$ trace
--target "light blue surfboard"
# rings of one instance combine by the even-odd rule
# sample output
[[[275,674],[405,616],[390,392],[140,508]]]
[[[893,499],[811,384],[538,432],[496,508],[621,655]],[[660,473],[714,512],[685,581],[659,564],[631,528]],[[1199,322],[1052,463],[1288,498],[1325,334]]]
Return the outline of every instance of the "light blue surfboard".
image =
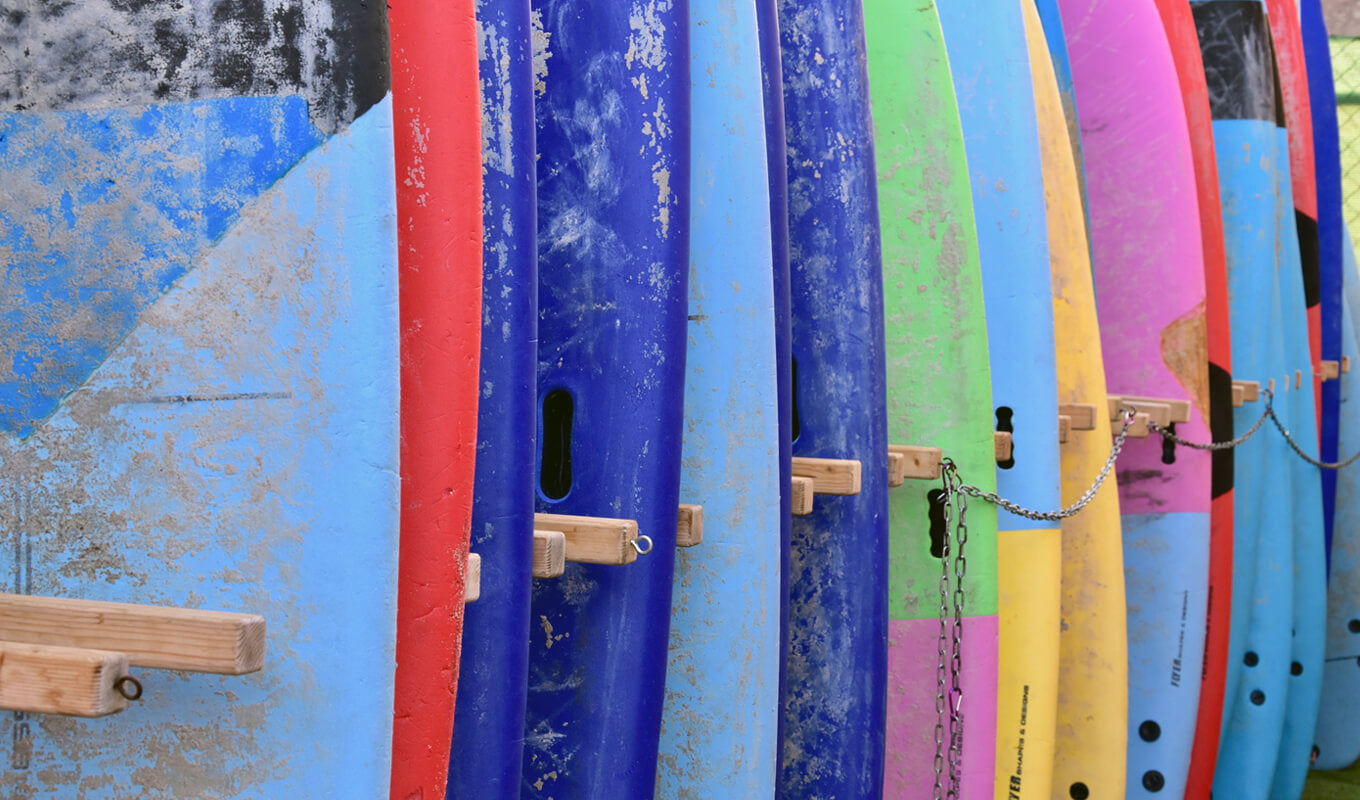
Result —
[[[1360,469],[1349,468],[1338,471],[1335,523],[1328,591],[1326,657],[1320,706],[1314,739],[1317,749],[1316,767],[1320,769],[1342,769],[1360,759],[1360,727],[1354,723],[1360,710]],[[1339,454],[1346,459],[1360,450],[1360,388],[1357,384],[1355,368],[1360,362],[1355,311],[1360,311],[1360,274],[1348,232],[1343,241],[1345,299],[1343,303],[1342,352],[1351,361],[1353,372],[1341,378],[1340,397]]]
[[[754,0],[693,0],[689,3],[691,104],[691,185],[689,317],[680,501],[703,506],[703,542],[677,552],[656,796],[662,798],[772,797],[775,786],[780,655],[780,483],[772,251],[761,69]]]
[[[1285,715],[1270,797],[1291,798],[1300,796],[1309,767],[1320,694],[1325,645],[1326,597],[1326,552],[1320,469],[1295,456],[1288,461],[1295,509],[1288,529],[1292,538],[1292,619]],[[1279,224],[1280,296],[1290,389],[1280,395],[1277,411],[1287,411],[1286,424],[1294,440],[1311,458],[1319,458],[1319,441],[1306,312],[1304,284],[1289,167],[1287,131],[1282,125],[1276,128],[1278,183],[1276,194]]]

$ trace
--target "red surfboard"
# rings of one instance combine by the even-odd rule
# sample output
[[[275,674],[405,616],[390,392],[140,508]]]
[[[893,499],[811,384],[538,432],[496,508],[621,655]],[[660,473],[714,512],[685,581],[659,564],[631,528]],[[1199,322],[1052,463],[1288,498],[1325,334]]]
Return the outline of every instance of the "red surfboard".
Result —
[[[1192,142],[1205,269],[1206,313],[1210,393],[1210,427],[1213,440],[1224,441],[1233,438],[1233,421],[1226,247],[1222,224],[1218,176],[1208,92],[1197,32],[1189,3],[1184,0],[1156,0],[1174,58]],[[1231,449],[1213,453],[1208,613],[1204,662],[1195,736],[1185,794],[1186,800],[1207,800],[1210,794],[1217,756],[1227,668],[1232,589],[1233,553],[1233,457]]]
[[[400,0],[389,4],[396,156],[401,344],[401,470],[402,492],[391,798],[399,800],[444,798],[446,786],[462,629],[464,584],[474,477],[482,270],[482,187],[480,107],[473,0]]]

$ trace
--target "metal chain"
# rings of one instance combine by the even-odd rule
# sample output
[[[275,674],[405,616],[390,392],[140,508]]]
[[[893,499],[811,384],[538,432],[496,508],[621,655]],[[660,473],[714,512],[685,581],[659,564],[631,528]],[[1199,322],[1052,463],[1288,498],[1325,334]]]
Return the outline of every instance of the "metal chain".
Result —
[[[946,726],[948,651],[948,603],[950,596],[950,575],[949,562],[950,548],[951,476],[946,470],[941,470],[942,491],[938,499],[941,504],[944,521],[944,536],[941,553],[942,572],[939,583],[940,604],[938,641],[937,682],[934,771],[935,775],[933,800],[945,800],[944,778],[945,760],[944,754]]]
[[[1324,462],[1309,456],[1293,438],[1283,425],[1272,409],[1268,406],[1267,413],[1292,449],[1305,461],[1318,468],[1330,470],[1338,470],[1351,465],[1360,459],[1360,451],[1347,459],[1339,462]]]
[[[1272,406],[1273,395],[1268,388],[1261,390],[1266,396],[1266,404],[1265,411],[1252,427],[1240,436],[1230,440],[1219,442],[1200,443],[1188,441],[1173,432],[1150,421],[1148,426],[1150,430],[1182,446],[1201,451],[1220,451],[1234,448],[1245,442],[1257,433],[1264,423],[1266,419],[1274,416]]]
[[[964,584],[967,568],[965,549],[968,537],[968,530],[966,518],[968,505],[967,496],[956,492],[957,508],[954,563],[954,611],[952,635],[952,643],[950,723],[950,773],[949,796],[956,799],[960,797],[962,768],[963,734],[962,690],[961,681],[962,662],[963,612],[966,602]],[[952,482],[956,490],[961,484],[956,468],[952,463],[946,468],[952,475]]]

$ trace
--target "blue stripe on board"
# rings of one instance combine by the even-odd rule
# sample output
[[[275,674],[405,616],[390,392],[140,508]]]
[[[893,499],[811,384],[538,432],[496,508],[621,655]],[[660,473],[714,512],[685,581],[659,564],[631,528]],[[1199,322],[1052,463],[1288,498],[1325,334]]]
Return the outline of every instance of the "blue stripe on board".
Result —
[[[264,670],[244,677],[142,671],[147,695],[124,713],[97,720],[0,719],[0,781],[9,796],[61,798],[312,797],[384,797],[389,790],[398,539],[398,371],[395,191],[391,103],[385,100],[313,151],[270,189],[241,207],[236,223],[198,256],[196,267],[150,305],[97,369],[25,440],[0,435],[0,569],[16,590],[41,594],[260,613],[270,626]],[[9,746],[22,723],[30,733],[22,769]],[[190,152],[203,127],[182,130],[178,153]],[[206,154],[228,144],[210,137],[196,145]]]
[[[1287,701],[1280,747],[1271,788],[1271,797],[1297,798],[1302,792],[1309,765],[1320,695],[1325,644],[1326,596],[1326,573],[1321,470],[1296,457],[1288,461],[1294,501],[1291,531],[1293,572],[1291,642]],[[1282,417],[1299,445],[1313,458],[1318,458],[1318,428],[1313,384],[1304,287],[1289,165],[1287,130],[1276,128],[1278,183],[1276,190],[1280,271],[1280,291],[1289,376],[1301,369],[1304,378],[1279,395],[1279,410],[1288,414]]]
[[[998,493],[1028,508],[1053,509],[1061,507],[1057,414],[1057,395],[1051,282],[1044,189],[1028,51],[1019,0],[988,0],[977,3],[941,3],[938,9],[957,98],[971,181],[990,347],[992,395],[999,430],[1012,430],[1013,458],[997,470]],[[1055,529],[1051,521],[1034,521],[999,509],[1000,530]]]
[[[535,428],[526,422],[535,418],[537,291],[535,129],[529,0],[480,0],[477,13],[482,96],[484,216],[482,318],[475,488],[470,533],[470,551],[482,556],[482,597],[465,608],[454,727],[447,789],[450,800],[507,800],[519,798],[527,691],[529,618],[534,497]]]
[[[0,173],[5,174],[5,201],[0,213],[0,243],[12,266],[0,283],[0,341],[5,341],[5,363],[0,371],[0,430],[26,437],[57,408],[63,396],[83,382],[136,323],[144,308],[167,290],[234,221],[240,209],[272,185],[323,139],[308,120],[308,106],[302,97],[257,97],[207,100],[98,110],[0,114]]]
[[[1283,723],[1288,674],[1290,627],[1292,620],[1292,539],[1281,533],[1291,530],[1293,493],[1268,466],[1298,460],[1280,436],[1264,430],[1236,449],[1234,485],[1234,579],[1227,682],[1225,686],[1224,719],[1214,786],[1215,797],[1264,798],[1270,786]],[[1227,256],[1233,374],[1261,382],[1262,388],[1274,377],[1279,391],[1286,369],[1279,288],[1282,277],[1278,256],[1279,221],[1276,195],[1280,158],[1274,122],[1255,120],[1221,120],[1213,123]],[[1245,430],[1256,422],[1263,409],[1257,403],[1234,410],[1234,429]]]
[[[887,666],[887,475],[882,465],[887,451],[884,319],[876,184],[861,4],[818,0],[781,0],[779,4],[788,159],[794,382],[798,430],[793,453],[802,456],[858,459],[866,466],[859,496],[818,497],[813,514],[794,519],[791,549],[790,637],[779,797],[880,797],[883,789]]]

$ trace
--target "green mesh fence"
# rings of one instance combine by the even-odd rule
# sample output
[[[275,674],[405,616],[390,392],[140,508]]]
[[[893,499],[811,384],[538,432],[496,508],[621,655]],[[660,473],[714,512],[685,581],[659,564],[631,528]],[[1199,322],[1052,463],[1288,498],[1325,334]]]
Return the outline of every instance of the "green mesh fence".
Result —
[[[1343,180],[1343,200],[1344,212],[1349,228],[1353,231],[1360,231],[1360,38],[1333,37],[1330,42],[1337,93],[1341,161]]]

